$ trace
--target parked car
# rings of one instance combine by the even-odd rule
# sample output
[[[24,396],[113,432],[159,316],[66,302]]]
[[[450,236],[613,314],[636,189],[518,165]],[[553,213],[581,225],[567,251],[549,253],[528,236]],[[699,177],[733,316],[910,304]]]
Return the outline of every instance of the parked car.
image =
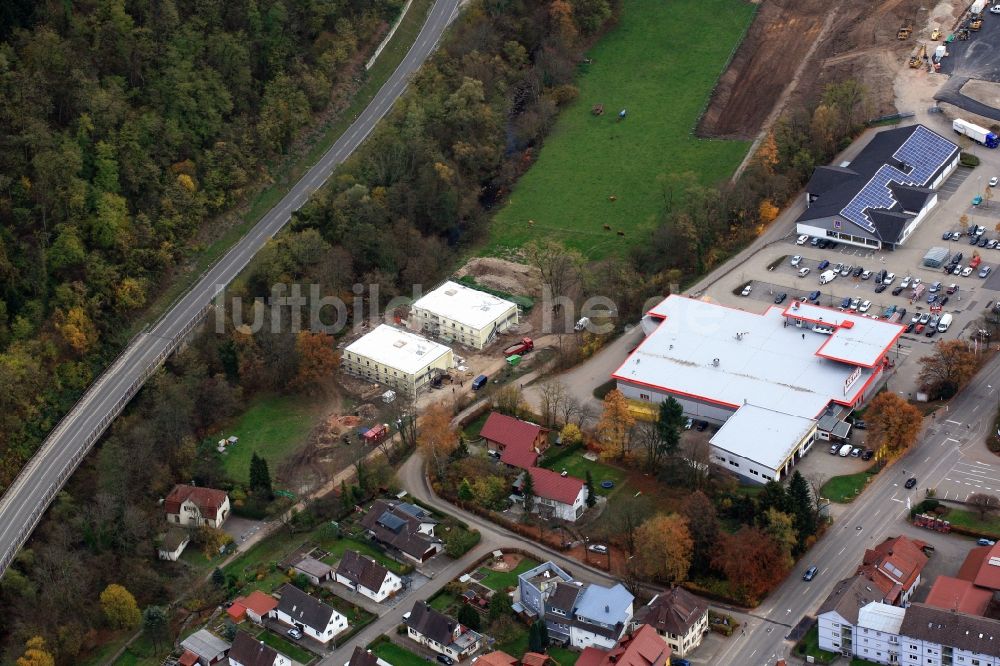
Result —
[[[861,274],[861,279],[863,280],[867,280],[871,278],[872,276],[872,271],[868,270],[864,270]]]
[[[892,284],[896,277],[894,273],[888,272],[883,276],[882,281],[883,284],[890,285]]]
[[[910,287],[911,281],[912,280],[911,276],[905,276],[901,282],[899,286],[905,289],[906,288]]]
[[[913,324],[919,323],[922,316],[922,314],[918,312],[915,312],[911,319],[911,323],[915,323]]]
[[[776,295],[774,301],[775,304],[780,304],[784,302],[784,301],[787,297],[787,293],[783,292]]]
[[[998,176],[990,177],[989,184],[990,187],[996,187],[998,183]],[[993,11],[998,7],[1000,7],[1000,5],[994,5],[991,9],[991,13],[1000,13],[1000,11]]]
[[[951,258],[951,262],[950,263],[954,264],[960,262],[964,257],[963,253],[962,252],[958,252]]]
[[[985,278],[990,274],[991,270],[992,270],[990,266],[983,266],[980,270],[978,274],[980,278]]]
[[[697,420],[695,426],[696,430],[700,432],[705,430],[709,425],[707,421],[703,420]]]
[[[926,325],[918,323],[915,327],[913,332],[919,335],[923,333]]]
[[[446,666],[452,666],[455,662],[455,660],[449,656],[444,654],[436,654],[436,660],[440,663]]]
[[[861,457],[863,459],[862,460],[866,461],[870,460],[873,456],[874,455],[874,451],[870,449],[865,449]]]
[[[811,246],[815,247],[819,247],[820,239],[816,237],[812,237],[809,242]]]
[[[817,290],[810,292],[808,296],[808,300],[813,302],[817,302],[819,300],[821,293],[819,290]]]
[[[897,286],[893,288],[892,292],[891,292],[893,296],[897,296],[901,294],[904,289],[905,288],[901,286]]]
[[[853,266],[849,265],[850,264],[845,264],[840,271],[840,276],[845,277],[850,275],[853,270]]]
[[[938,295],[932,293],[928,295],[927,300],[927,304],[931,304],[935,303],[938,299]]]
[[[973,271],[974,270],[972,266],[967,266],[961,271],[961,275],[962,277],[966,277],[970,276]]]
[[[981,237],[977,243],[978,247],[983,248],[988,244],[989,240],[985,237]]]
[[[953,283],[948,286],[946,290],[946,294],[950,295],[955,294],[958,290],[959,292],[959,286],[955,283]]]
[[[950,240],[951,238],[951,233],[949,230],[948,232],[944,232],[942,235],[942,240]]]
[[[908,323],[907,324],[904,330],[904,333],[911,333],[914,329],[915,325],[912,321]]]
[[[686,421],[685,424],[684,429],[689,431],[692,427],[693,423],[693,419],[689,417]]]
[[[905,488],[910,489],[911,489],[916,486],[918,480],[914,477],[910,477],[904,484]]]
[[[835,455],[837,454],[840,448],[840,444],[834,444],[830,446],[829,452],[830,454]]]
[[[888,287],[884,284],[879,283],[874,289],[875,293],[880,293],[884,292],[887,288]]]
[[[851,297],[845,297],[841,302],[839,307],[842,309],[846,309],[850,308],[851,301]]]
[[[803,581],[811,581],[817,575],[818,571],[818,566],[810,566],[805,572],[803,576]]]
[[[302,632],[296,627],[292,627],[287,630],[286,634],[294,639],[301,639],[303,636]]]
[[[939,291],[942,287],[942,283],[939,281],[935,281],[930,287],[928,291],[931,293],[935,293]]]
[[[802,259],[801,255],[796,255],[792,257],[791,262],[791,266],[796,267],[801,263]]]
[[[590,544],[587,549],[592,552],[603,554],[606,554],[608,551],[608,546],[601,544]]]
[[[478,391],[485,386],[488,380],[487,375],[479,375],[472,381],[471,387],[474,391]]]
[[[844,264],[840,262],[838,262],[832,266],[831,270],[838,274],[839,274],[844,266]]]
[[[804,234],[798,237],[795,244],[801,246],[806,244],[809,240],[809,236]]]
[[[870,308],[872,304],[870,300],[864,300],[860,305],[858,309],[861,313],[867,312]]]
[[[830,265],[829,261],[824,259],[820,263],[817,268],[822,271],[827,269]]]
[[[853,426],[858,429],[863,430],[867,429],[866,421],[862,420],[856,420],[853,422]]]
[[[995,545],[995,541],[985,538],[979,538],[977,542],[977,546],[991,546]]]
[[[858,277],[862,275],[864,271],[863,267],[859,265],[859,266],[855,267],[852,273],[853,278],[854,277]]]
[[[849,306],[851,310],[858,310],[861,303],[861,299],[859,298],[852,298],[850,301],[850,306]]]
[[[810,268],[808,267],[803,267],[798,271],[798,275],[799,277],[803,277],[807,276],[810,272]]]
[[[854,447],[851,452],[850,455],[852,457],[860,457],[863,451],[861,447]]]
[[[749,296],[752,291],[752,284],[748,283],[744,288],[741,293],[741,296],[745,297]]]
[[[949,296],[945,295],[936,302],[936,305],[943,307],[947,304],[950,298]]]
[[[1000,240],[996,239],[992,239],[988,242],[987,247],[987,249],[996,249],[999,245],[1000,247]]]

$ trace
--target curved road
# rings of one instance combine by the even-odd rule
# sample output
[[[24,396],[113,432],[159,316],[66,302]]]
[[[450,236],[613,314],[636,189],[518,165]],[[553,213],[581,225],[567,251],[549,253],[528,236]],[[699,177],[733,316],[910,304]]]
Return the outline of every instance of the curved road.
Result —
[[[117,360],[91,385],[80,400],[54,429],[0,501],[0,576],[4,572],[21,546],[25,543],[50,502],[98,438],[150,375],[175,348],[178,342],[199,322],[210,303],[249,262],[256,252],[290,220],[291,214],[307,202],[310,196],[362,142],[405,90],[410,76],[418,69],[434,49],[442,34],[458,11],[459,0],[436,0],[417,38],[401,63],[356,120],[322,157],[262,219],[150,328],[136,337]]]

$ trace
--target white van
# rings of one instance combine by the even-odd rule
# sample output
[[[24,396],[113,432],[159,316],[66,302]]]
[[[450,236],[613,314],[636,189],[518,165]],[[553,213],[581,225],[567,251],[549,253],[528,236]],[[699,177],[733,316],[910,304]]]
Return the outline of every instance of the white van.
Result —
[[[841,457],[845,457],[849,456],[853,448],[851,444],[844,444],[840,449],[838,455]]]
[[[947,331],[951,324],[953,319],[953,315],[951,313],[947,313],[942,316],[938,324],[937,329],[938,333],[943,333]]]
[[[837,277],[837,273],[832,270],[827,270],[820,275],[819,284],[826,284],[832,281]]]

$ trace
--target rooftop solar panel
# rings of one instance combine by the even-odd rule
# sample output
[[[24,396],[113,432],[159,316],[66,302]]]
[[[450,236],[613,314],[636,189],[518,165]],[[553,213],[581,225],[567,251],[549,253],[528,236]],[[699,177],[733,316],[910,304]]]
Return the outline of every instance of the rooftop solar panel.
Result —
[[[945,164],[958,148],[955,144],[919,124],[893,155],[909,173],[889,164],[883,165],[868,182],[841,211],[841,215],[853,223],[872,234],[876,233],[876,228],[866,211],[870,209],[890,209],[897,203],[889,187],[890,183],[922,187],[926,186],[935,173]]]

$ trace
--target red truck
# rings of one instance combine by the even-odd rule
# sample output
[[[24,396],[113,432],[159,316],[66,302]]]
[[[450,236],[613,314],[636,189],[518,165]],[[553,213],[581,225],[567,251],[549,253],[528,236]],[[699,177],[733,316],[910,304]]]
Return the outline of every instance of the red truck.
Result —
[[[388,424],[378,424],[364,433],[363,438],[366,444],[375,444],[383,440],[389,433]]]
[[[503,353],[504,357],[509,357],[515,355],[522,355],[532,350],[533,348],[533,339],[526,337],[519,342],[506,348]]]
[[[974,255],[970,261],[969,266],[974,269],[978,267],[982,261],[982,257],[978,254],[974,254]]]

